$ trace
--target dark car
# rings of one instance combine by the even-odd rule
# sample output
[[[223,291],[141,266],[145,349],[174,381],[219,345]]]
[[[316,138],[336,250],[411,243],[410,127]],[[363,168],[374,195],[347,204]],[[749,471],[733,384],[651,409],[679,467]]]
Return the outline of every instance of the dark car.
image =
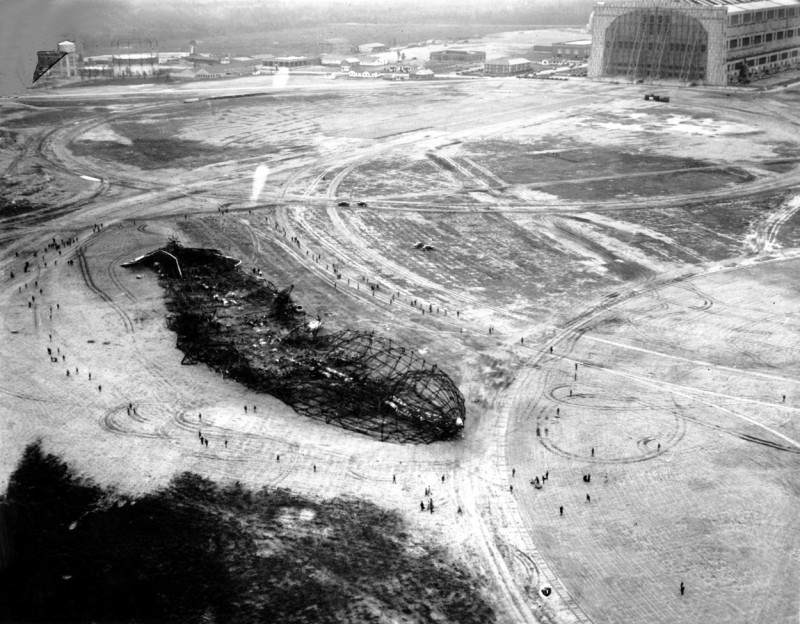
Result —
[[[340,201],[337,205],[340,207],[349,207],[350,205],[351,204],[347,201]]]
[[[368,206],[367,202],[363,201],[356,202],[358,207],[366,207]]]

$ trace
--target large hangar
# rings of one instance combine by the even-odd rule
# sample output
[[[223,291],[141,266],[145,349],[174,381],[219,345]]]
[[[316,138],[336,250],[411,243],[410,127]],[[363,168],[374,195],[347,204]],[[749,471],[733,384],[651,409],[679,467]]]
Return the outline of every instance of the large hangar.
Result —
[[[758,0],[754,1],[718,0],[611,0],[597,3],[592,16],[592,46],[588,70],[589,78],[640,81],[666,81],[723,85],[766,74],[797,65],[800,58],[800,0]]]

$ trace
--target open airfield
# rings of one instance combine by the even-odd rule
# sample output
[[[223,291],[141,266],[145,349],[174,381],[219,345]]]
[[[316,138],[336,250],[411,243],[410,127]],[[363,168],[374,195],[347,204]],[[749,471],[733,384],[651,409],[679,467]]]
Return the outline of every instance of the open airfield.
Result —
[[[0,102],[3,182],[0,323],[2,334],[0,486],[4,490],[25,446],[36,439],[95,482],[137,495],[154,490],[185,469],[224,483],[279,487],[313,498],[356,496],[401,514],[414,541],[432,540],[472,573],[501,622],[795,622],[798,616],[800,525],[800,366],[797,361],[800,248],[800,95],[795,87],[771,91],[666,89],[670,104],[642,100],[649,88],[577,81],[452,80],[415,84],[291,78],[285,86],[254,76],[212,85],[78,88]],[[464,395],[468,414],[460,439],[426,445],[386,443],[299,415],[278,400],[254,393],[202,366],[186,366],[165,321],[164,292],[152,271],[122,268],[120,264],[164,245],[172,236],[188,246],[213,247],[264,273],[278,288],[294,284],[294,299],[331,330],[357,327],[392,338],[449,373]],[[419,512],[429,486],[437,513]],[[78,242],[55,251],[48,243],[72,237]],[[211,443],[199,446],[198,429]]]

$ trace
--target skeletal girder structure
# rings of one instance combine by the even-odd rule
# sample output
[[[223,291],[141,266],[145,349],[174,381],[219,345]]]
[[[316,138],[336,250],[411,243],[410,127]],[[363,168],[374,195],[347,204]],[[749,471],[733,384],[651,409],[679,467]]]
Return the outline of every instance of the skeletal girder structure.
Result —
[[[413,349],[371,332],[347,330],[325,335],[306,321],[305,315],[292,301],[289,289],[279,290],[270,282],[240,270],[236,261],[213,250],[184,248],[173,241],[165,247],[125,265],[145,264],[156,267],[167,290],[168,326],[178,334],[177,347],[185,352],[184,363],[201,362],[253,389],[276,396],[302,414],[385,440],[428,443],[451,438],[460,433],[465,415],[464,398],[447,374],[414,353]]]

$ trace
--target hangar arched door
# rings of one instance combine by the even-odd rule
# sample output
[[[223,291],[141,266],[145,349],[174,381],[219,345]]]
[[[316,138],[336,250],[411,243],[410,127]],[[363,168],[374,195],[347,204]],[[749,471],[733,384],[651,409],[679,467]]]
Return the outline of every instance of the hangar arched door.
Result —
[[[676,79],[684,82],[705,80],[708,37],[707,31],[697,19],[675,10],[655,7],[630,11],[617,18],[611,23],[606,32],[603,60],[603,75],[624,77],[630,80],[641,79]]]

